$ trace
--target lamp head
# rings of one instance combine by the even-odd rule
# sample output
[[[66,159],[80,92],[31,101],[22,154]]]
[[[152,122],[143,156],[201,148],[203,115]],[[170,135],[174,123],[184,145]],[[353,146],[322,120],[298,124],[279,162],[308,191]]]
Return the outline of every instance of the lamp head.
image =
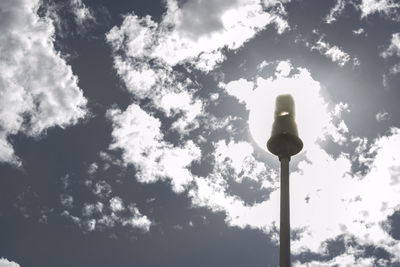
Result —
[[[276,155],[280,158],[289,157],[294,155],[300,152],[303,147],[303,144],[301,140],[298,136],[297,126],[295,122],[295,108],[294,101],[291,95],[279,95],[276,99],[276,103],[274,117],[274,122],[272,128],[271,136],[267,143],[267,148],[272,154]]]

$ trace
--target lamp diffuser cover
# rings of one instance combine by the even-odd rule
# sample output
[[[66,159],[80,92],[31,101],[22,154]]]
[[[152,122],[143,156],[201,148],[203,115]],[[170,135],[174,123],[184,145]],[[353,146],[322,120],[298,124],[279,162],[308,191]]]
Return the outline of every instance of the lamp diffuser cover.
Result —
[[[291,95],[279,95],[276,99],[276,103],[274,117],[274,122],[272,128],[271,136],[267,143],[267,147],[270,152],[275,155],[281,158],[284,157],[289,157],[296,154],[300,152],[303,147],[303,143],[299,137],[297,127],[295,120],[295,106],[294,101]]]

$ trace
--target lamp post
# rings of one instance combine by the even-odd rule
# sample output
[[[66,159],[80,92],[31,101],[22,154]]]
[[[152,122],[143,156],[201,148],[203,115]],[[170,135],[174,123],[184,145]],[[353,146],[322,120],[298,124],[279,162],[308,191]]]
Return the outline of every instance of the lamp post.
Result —
[[[272,128],[271,136],[267,143],[267,147],[270,152],[275,155],[278,156],[281,164],[281,184],[280,207],[280,267],[290,267],[291,262],[290,257],[290,213],[289,190],[289,165],[290,157],[300,152],[304,145],[298,135],[297,126],[295,122],[295,114],[294,101],[291,95],[281,95],[276,98],[276,103],[274,117],[274,122]]]

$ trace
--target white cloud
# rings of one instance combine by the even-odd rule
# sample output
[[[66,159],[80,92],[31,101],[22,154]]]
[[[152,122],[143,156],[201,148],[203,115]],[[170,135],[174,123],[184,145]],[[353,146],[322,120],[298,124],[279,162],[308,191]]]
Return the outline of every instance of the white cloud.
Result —
[[[98,164],[94,162],[88,167],[88,171],[87,171],[89,175],[91,175],[95,174],[98,169]]]
[[[362,18],[378,13],[383,14],[387,16],[392,17],[395,19],[399,18],[398,17],[398,13],[397,15],[396,13],[400,7],[400,4],[395,1],[391,0],[362,0],[362,1],[359,5],[360,11],[361,9],[362,15],[361,13]]]
[[[0,16],[0,29],[2,33],[0,37],[0,49],[1,53],[0,70],[0,91],[2,96],[0,100],[0,161],[19,164],[19,159],[15,156],[11,145],[7,140],[8,136],[21,132],[31,136],[38,136],[51,127],[58,126],[63,128],[76,122],[85,115],[86,100],[77,84],[77,77],[73,75],[72,70],[55,50],[53,44],[54,27],[49,19],[39,17],[36,13],[39,5],[39,1],[16,1],[6,0],[0,2],[0,10],[4,10]]]
[[[74,223],[80,225],[82,222],[80,218],[71,214],[69,211],[65,210],[61,213],[61,217],[62,216],[70,220]]]
[[[264,8],[270,8],[270,12],[265,11],[259,1],[253,0],[242,0],[208,1],[204,3],[196,0],[188,1],[179,6],[176,1],[171,0],[166,2],[167,10],[161,22],[157,23],[148,16],[141,18],[133,14],[126,16],[121,26],[113,28],[107,35],[107,40],[114,51],[114,66],[130,92],[141,99],[150,99],[154,107],[164,112],[166,116],[176,118],[170,129],[175,130],[182,134],[186,134],[199,125],[195,118],[202,116],[204,103],[194,97],[195,89],[199,86],[188,79],[182,79],[171,67],[179,63],[188,62],[198,68],[205,70],[211,70],[216,64],[224,59],[220,48],[237,49],[269,24],[276,24],[279,32],[287,28],[287,22],[282,18],[286,15],[283,5],[286,1],[265,1]],[[149,181],[158,179],[167,172],[173,173],[172,168],[161,170],[162,162],[158,170],[152,170],[149,166],[140,169],[149,173],[139,174],[139,179]],[[176,158],[179,153],[188,153],[188,160],[185,164],[190,162],[193,145],[189,144],[189,149],[167,149],[163,157],[166,161]],[[130,161],[142,166],[150,165],[158,156],[160,148],[154,149],[147,147],[154,155],[154,159],[146,162],[144,158],[140,164],[130,156]],[[191,180],[185,171],[178,175],[181,184],[187,184]],[[155,140],[160,140],[160,134],[153,132]],[[178,186],[181,191],[183,186]],[[153,126],[148,125],[151,130]]]
[[[352,34],[358,35],[365,34],[365,29],[364,28],[360,28],[356,30],[351,31],[354,33]]]
[[[123,204],[123,202],[121,198],[119,197],[112,197],[114,198],[110,199],[110,207],[113,212],[116,212],[123,211],[125,208]]]
[[[379,121],[386,121],[390,119],[390,114],[388,112],[384,111],[381,111],[377,113],[376,116],[376,120]]]
[[[70,178],[69,174],[64,175],[61,179],[60,179],[63,186],[64,190],[68,188],[70,184]]]
[[[160,107],[166,112],[167,116],[171,116],[176,113],[183,112],[183,116],[176,120],[171,127],[178,129],[182,133],[187,129],[190,124],[193,124],[195,118],[202,113],[203,108],[201,100],[194,100],[192,95],[185,91],[177,93],[171,93],[163,95],[160,101]]]
[[[292,65],[291,65],[290,61],[280,61],[277,66],[276,69],[276,74],[279,76],[288,77],[292,69]]]
[[[62,203],[68,210],[64,210],[61,214],[61,216],[65,217],[84,230],[88,232],[95,231],[101,231],[107,228],[112,228],[118,226],[126,226],[141,230],[145,232],[149,232],[152,222],[147,216],[142,214],[136,206],[132,203],[125,204],[122,198],[118,196],[115,196],[109,199],[108,195],[96,192],[98,188],[99,183],[96,183],[92,191],[94,195],[98,200],[92,203],[87,202],[82,204],[81,212],[76,213],[76,210],[71,210],[72,206],[72,196],[62,197],[65,200],[66,204]],[[108,185],[111,193],[111,187],[103,181],[100,187],[104,189],[104,184]]]
[[[157,108],[165,113],[166,116],[173,116],[180,113],[180,118],[175,121],[172,127],[182,133],[184,133],[196,126],[195,117],[201,115],[203,110],[203,104],[199,99],[195,99],[193,95],[195,85],[188,79],[181,80],[178,74],[174,72],[170,66],[161,64],[150,66],[150,63],[131,58],[123,58],[117,55],[114,57],[114,66],[130,92],[140,99],[150,99],[152,104]]]
[[[94,221],[96,226],[103,227],[114,227],[116,223],[124,226],[131,226],[129,227],[140,229],[146,232],[148,232],[152,223],[147,216],[141,214],[138,208],[134,204],[129,204],[127,210],[126,208],[121,198],[119,197],[115,197],[110,200],[110,205],[109,206],[111,210],[111,214],[107,215],[108,214],[101,214],[100,218],[96,220],[90,218],[89,221]],[[128,211],[128,215],[123,215],[121,212],[126,210]]]
[[[135,62],[131,60],[123,58],[117,55],[114,58],[114,66],[118,73],[124,81],[127,88],[130,92],[136,95],[141,98],[152,97],[158,93],[161,87],[156,85],[161,83],[162,85],[170,81],[169,76],[170,78],[171,69],[162,69],[156,68],[152,69],[146,62]]]
[[[327,23],[331,23],[337,20],[337,16],[341,15],[343,12],[346,6],[346,1],[344,0],[337,0],[334,7],[331,9],[329,14],[325,17],[324,21]]]
[[[396,0],[366,0],[356,1],[352,0],[348,1],[340,0],[336,0],[335,6],[331,9],[329,14],[325,18],[325,23],[331,23],[337,20],[338,17],[342,15],[345,9],[348,4],[352,5],[361,12],[361,19],[365,18],[371,15],[380,14],[394,20],[399,20],[398,12],[400,7],[400,3],[396,3]]]
[[[292,175],[292,218],[293,226],[304,230],[299,240],[293,243],[293,248],[300,251],[302,246],[310,248],[314,251],[323,250],[320,243],[327,238],[333,238],[342,234],[353,236],[359,245],[373,245],[387,249],[399,262],[400,243],[392,238],[383,228],[382,224],[387,217],[400,207],[400,202],[397,196],[400,191],[400,185],[397,179],[400,160],[400,154],[394,149],[400,145],[400,130],[394,128],[389,135],[376,140],[372,148],[376,153],[370,172],[363,177],[353,177],[349,174],[351,161],[345,154],[335,160],[323,152],[309,157],[310,163],[303,162],[299,165],[300,170]],[[310,197],[308,202],[303,201],[305,196]]]
[[[396,148],[400,146],[400,129],[393,129],[389,135],[376,140],[372,148],[376,153],[370,172],[363,177],[354,177],[350,175],[352,162],[348,155],[343,154],[336,158],[329,155],[321,148],[307,152],[307,159],[299,163],[297,171],[291,173],[291,225],[293,230],[299,231],[298,239],[292,241],[292,251],[296,254],[310,250],[316,253],[327,254],[325,241],[344,235],[350,239],[353,238],[359,246],[367,246],[372,245],[383,248],[393,255],[394,259],[399,261],[400,243],[391,237],[383,225],[387,217],[400,207],[398,196],[400,189],[399,175],[400,155]],[[274,227],[279,225],[279,191],[275,188],[276,182],[271,184],[274,190],[266,201],[252,205],[247,205],[239,198],[228,193],[226,181],[223,176],[226,160],[221,164],[216,162],[214,172],[205,178],[196,178],[196,187],[189,192],[195,206],[205,206],[215,211],[223,211],[227,214],[226,221],[230,226],[249,227],[261,229],[270,234],[274,234]],[[329,262],[319,265],[315,262],[310,266],[331,266],[330,263],[352,262],[351,253],[341,255]],[[371,259],[362,258],[353,261],[357,263],[368,263]],[[230,156],[234,162],[235,152],[230,151]],[[235,147],[234,143],[227,146]],[[277,236],[273,236],[277,241]]]
[[[4,258],[0,258],[0,267],[19,267],[21,266],[17,263],[13,261],[10,261]]]
[[[103,203],[99,202],[94,204],[86,203],[84,204],[81,217],[72,215],[67,211],[63,211],[62,216],[63,216],[69,219],[80,227],[89,232],[94,231],[101,231],[105,228],[112,228],[118,225],[123,226],[128,226],[137,229],[142,229],[145,233],[149,231],[152,224],[151,220],[146,216],[140,213],[139,209],[132,204],[129,205],[127,210],[124,205],[122,199],[118,197],[113,197],[110,201],[109,209],[105,209]],[[128,211],[122,214],[121,211]]]
[[[60,197],[61,204],[65,207],[69,209],[71,209],[73,206],[73,197],[70,195],[64,194],[63,193]]]
[[[308,267],[320,267],[343,266],[375,266],[375,257],[363,257],[360,252],[346,247],[346,253],[339,255],[328,261],[316,261],[308,262],[305,264],[301,264],[300,262],[296,262],[292,265],[295,267],[307,266]],[[381,259],[380,263],[386,263],[382,265],[377,266],[387,266],[387,262],[387,261]]]
[[[278,199],[272,199],[249,206],[244,203],[239,197],[233,196],[226,192],[227,189],[223,177],[217,173],[206,179],[196,178],[196,189],[189,192],[192,202],[194,206],[207,207],[214,211],[224,211],[226,214],[226,222],[231,226],[235,226],[243,228],[248,227],[262,229],[267,233],[271,233],[274,225],[276,225],[277,219],[279,216],[279,203]]]
[[[267,60],[263,60],[257,67],[258,72],[259,71],[262,71],[265,67],[271,64],[272,63],[265,61]]]
[[[84,222],[83,220],[82,225],[86,231],[94,231],[96,227],[96,220],[94,219],[90,219],[85,221]]]
[[[379,54],[384,58],[395,57],[400,57],[400,33],[393,33],[391,37],[390,45],[383,51]],[[387,87],[389,77],[392,75],[397,75],[400,71],[400,63],[397,63],[392,66],[391,66],[389,70],[389,74],[383,74],[383,87]]]
[[[81,27],[84,27],[86,22],[89,21],[95,21],[95,19],[93,15],[91,10],[81,1],[83,0],[70,0],[70,4],[72,12],[75,16],[74,18],[77,25]]]
[[[109,117],[113,123],[113,130],[112,135],[114,140],[110,147],[112,149],[121,149],[123,153],[123,159],[125,164],[133,164],[137,169],[137,179],[141,182],[150,183],[166,179],[170,180],[174,191],[181,192],[192,182],[193,176],[188,168],[193,161],[198,161],[201,155],[200,150],[191,140],[180,147],[173,146],[163,140],[163,135],[160,130],[161,122],[147,113],[135,104],[131,104],[124,113],[120,110],[115,109],[108,112]]]
[[[391,56],[395,56],[400,57],[400,33],[393,33],[391,37],[391,42],[388,48],[384,50],[381,54],[382,57],[386,58]]]
[[[97,202],[94,204],[85,203],[83,206],[82,212],[83,216],[88,217],[89,217],[95,214],[100,214],[103,212],[104,206],[102,202]],[[111,199],[110,202],[110,206],[113,211],[113,207],[111,205]]]
[[[120,28],[114,27],[107,35],[107,39],[114,49],[123,49],[127,56],[135,58],[141,58],[145,57],[158,58],[171,65],[186,61],[192,63],[199,68],[208,71],[224,59],[220,49],[224,47],[231,49],[237,49],[256,34],[270,24],[275,24],[279,32],[283,32],[288,26],[284,18],[285,11],[281,1],[264,1],[268,7],[274,6],[274,11],[268,12],[264,11],[259,1],[253,0],[229,0],[221,1],[213,0],[205,2],[197,0],[186,1],[180,8],[175,0],[168,0],[166,13],[160,23],[155,22],[148,16],[141,18],[134,14],[126,16]]]
[[[93,190],[93,193],[97,196],[101,198],[106,198],[111,194],[112,190],[110,185],[105,181],[100,181],[96,183]]]
[[[122,221],[122,224],[123,226],[130,225],[131,227],[143,229],[144,231],[148,232],[152,223],[151,222],[147,217],[148,216],[143,216],[140,212],[135,206],[131,205],[128,208],[134,216],[127,218]]]
[[[248,142],[241,142],[237,143],[231,142],[225,144],[222,140],[216,144],[214,155],[216,159],[213,172],[206,177],[195,177],[195,186],[188,192],[194,206],[203,206],[208,207],[214,211],[223,211],[227,213],[226,222],[231,226],[259,228],[263,229],[267,232],[271,231],[276,217],[269,212],[273,210],[277,213],[276,216],[279,216],[279,203],[278,199],[270,199],[263,202],[254,204],[253,206],[247,205],[237,196],[228,194],[228,186],[227,179],[232,178],[239,182],[245,177],[258,180],[263,183],[263,187],[276,189],[276,179],[277,175],[271,170],[267,170],[264,163],[257,161],[253,155],[254,149]]]
[[[341,50],[339,47],[330,45],[330,44],[324,41],[323,41],[321,37],[311,48],[312,50],[316,50],[327,57],[331,59],[331,61],[336,63],[341,66],[343,66],[350,61],[351,57],[349,54]]]
[[[400,73],[400,63],[394,65],[390,68],[389,72],[390,74],[395,75],[399,73]]]
[[[266,167],[262,162],[256,161],[252,154],[253,152],[253,148],[250,143],[244,142],[234,143],[232,142],[227,144],[223,141],[219,141],[219,142],[215,144],[215,149],[214,153],[215,157],[215,164],[216,168],[220,174],[226,175],[231,178],[240,183],[244,178],[259,181],[263,183],[263,186],[268,188],[271,187],[270,181],[264,179],[270,175],[271,175],[271,171],[267,171]],[[231,172],[225,172],[228,168],[233,171],[233,176]],[[223,168],[220,166],[224,166]]]
[[[88,29],[96,23],[96,19],[93,10],[85,5],[82,0],[68,0],[59,2],[51,1],[41,1],[41,12],[44,12],[49,19],[51,19],[56,29],[57,36],[61,37],[66,38],[72,34],[78,34],[82,35],[86,33]]]

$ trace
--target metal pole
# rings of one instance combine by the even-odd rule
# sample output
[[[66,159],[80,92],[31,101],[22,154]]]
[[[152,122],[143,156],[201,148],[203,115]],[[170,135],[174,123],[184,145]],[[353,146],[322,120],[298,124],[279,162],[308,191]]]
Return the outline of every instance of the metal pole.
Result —
[[[291,257],[290,248],[290,213],[289,190],[289,165],[290,157],[284,157],[280,158],[281,166],[281,192],[280,207],[281,205],[280,212],[280,267],[290,267],[291,262],[290,255]]]

